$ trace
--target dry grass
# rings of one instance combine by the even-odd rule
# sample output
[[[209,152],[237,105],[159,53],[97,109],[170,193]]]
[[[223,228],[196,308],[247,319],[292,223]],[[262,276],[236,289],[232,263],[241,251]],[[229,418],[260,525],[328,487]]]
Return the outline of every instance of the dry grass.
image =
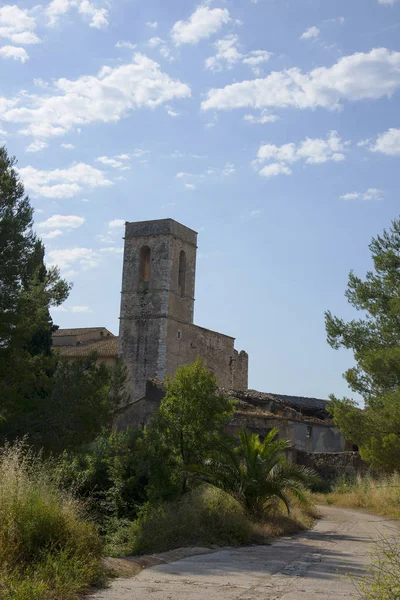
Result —
[[[101,575],[101,544],[95,527],[84,520],[81,506],[67,494],[60,491],[52,478],[51,468],[22,443],[0,449],[0,584],[2,600],[72,600]]]
[[[212,487],[205,486],[195,490],[178,501],[158,507],[147,506],[142,511],[138,519],[134,522],[117,523],[115,530],[109,533],[106,551],[113,556],[153,554],[184,547],[200,547],[213,548],[223,546],[236,546],[268,543],[273,537],[296,532],[309,528],[317,515],[312,506],[302,507],[295,503],[291,515],[287,516],[278,508],[274,515],[269,515],[261,522],[254,522],[247,515],[239,503],[227,494]]]
[[[364,509],[374,513],[400,519],[400,474],[394,474],[377,478],[369,476],[358,477],[354,482],[338,482],[334,487],[332,492],[324,494],[320,493],[312,495],[312,501],[318,504],[326,504],[339,506],[349,508]]]

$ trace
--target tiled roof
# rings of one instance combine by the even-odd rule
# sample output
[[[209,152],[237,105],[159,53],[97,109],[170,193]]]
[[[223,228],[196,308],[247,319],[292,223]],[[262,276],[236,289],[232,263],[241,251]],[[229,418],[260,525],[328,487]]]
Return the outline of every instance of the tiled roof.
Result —
[[[283,407],[286,406],[304,415],[310,415],[321,418],[325,418],[329,417],[326,406],[328,401],[323,399],[304,397],[261,392],[254,390],[248,390],[240,392],[232,392],[232,396],[251,404],[261,406],[269,403],[274,402]]]
[[[76,336],[91,332],[106,330],[110,335],[114,337],[112,333],[108,331],[105,327],[89,327],[87,328],[62,329],[59,329],[53,333],[53,337]]]
[[[97,353],[99,357],[108,358],[117,358],[118,354],[118,339],[117,335],[112,337],[96,341],[92,341],[76,345],[62,346],[55,346],[54,349],[64,357],[84,357],[93,352]]]

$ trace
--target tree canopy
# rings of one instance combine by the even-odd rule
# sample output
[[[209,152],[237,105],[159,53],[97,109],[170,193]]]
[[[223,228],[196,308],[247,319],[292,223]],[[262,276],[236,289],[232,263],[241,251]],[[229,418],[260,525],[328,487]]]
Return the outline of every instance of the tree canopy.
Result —
[[[333,315],[328,311],[325,316],[328,343],[335,349],[342,348],[351,349],[354,353],[356,365],[348,369],[344,375],[349,387],[363,397],[366,408],[361,412],[355,402],[347,398],[340,400],[332,396],[332,411],[334,419],[346,437],[358,445],[363,458],[375,467],[390,470],[400,468],[400,219],[393,221],[391,227],[372,240],[369,246],[373,263],[373,270],[368,271],[364,280],[350,271],[347,290],[345,294],[350,304],[362,313],[362,317],[348,322]]]

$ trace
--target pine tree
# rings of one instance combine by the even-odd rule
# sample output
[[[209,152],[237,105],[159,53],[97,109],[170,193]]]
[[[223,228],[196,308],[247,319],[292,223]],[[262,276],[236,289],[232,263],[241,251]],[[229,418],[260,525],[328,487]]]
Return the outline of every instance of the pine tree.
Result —
[[[15,168],[16,163],[3,146],[0,150],[0,414],[11,429],[13,420],[18,421],[20,415],[33,410],[39,398],[44,397],[49,388],[51,376],[56,366],[56,359],[51,352],[51,335],[54,328],[49,311],[49,306],[61,304],[68,296],[70,285],[61,279],[57,268],[46,268],[44,261],[44,247],[33,231],[33,211],[29,199],[24,192],[24,187]]]
[[[400,219],[393,221],[390,230],[373,239],[369,247],[372,255],[374,270],[367,273],[364,281],[351,272],[349,278],[346,296],[350,304],[362,313],[362,318],[346,322],[328,312],[325,316],[328,343],[335,349],[344,348],[353,350],[357,366],[348,369],[344,375],[351,389],[361,394],[365,404],[365,410],[360,411],[355,402],[348,399],[339,400],[332,396],[332,410],[334,419],[346,437],[359,445],[361,456],[375,467],[387,470],[400,469]]]

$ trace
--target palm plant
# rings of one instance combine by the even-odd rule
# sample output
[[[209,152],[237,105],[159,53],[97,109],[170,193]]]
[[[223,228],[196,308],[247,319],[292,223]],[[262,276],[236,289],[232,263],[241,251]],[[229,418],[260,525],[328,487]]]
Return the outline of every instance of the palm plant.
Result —
[[[302,503],[306,502],[306,488],[317,480],[317,474],[311,469],[290,463],[285,459],[284,451],[290,447],[290,441],[277,439],[278,429],[272,429],[262,442],[258,434],[250,434],[244,427],[239,436],[239,445],[234,447],[227,445],[222,446],[200,465],[191,468],[191,473],[200,479],[226,492],[238,500],[248,513],[254,516],[258,516],[275,508],[280,500],[284,503],[289,514],[291,507],[290,495],[294,496]]]

